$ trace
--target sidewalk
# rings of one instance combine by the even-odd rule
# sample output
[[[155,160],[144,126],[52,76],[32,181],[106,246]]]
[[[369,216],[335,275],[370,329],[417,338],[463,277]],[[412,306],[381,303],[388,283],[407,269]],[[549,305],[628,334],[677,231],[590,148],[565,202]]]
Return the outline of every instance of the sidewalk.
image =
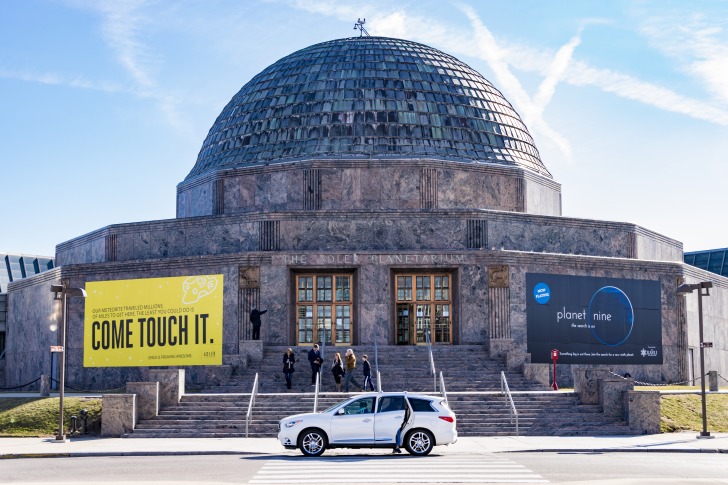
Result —
[[[0,459],[17,458],[108,456],[200,455],[242,454],[269,455],[300,455],[299,451],[285,450],[275,438],[211,438],[189,439],[147,438],[71,438],[65,443],[53,443],[51,438],[0,438]],[[527,452],[639,452],[728,453],[728,433],[716,433],[712,439],[697,439],[695,432],[635,436],[569,437],[526,436],[522,437],[462,437],[453,445],[436,447],[432,454],[461,454]],[[334,453],[351,451],[359,453],[363,450],[351,450],[344,449],[327,452]],[[375,454],[382,453],[382,449],[363,451]]]

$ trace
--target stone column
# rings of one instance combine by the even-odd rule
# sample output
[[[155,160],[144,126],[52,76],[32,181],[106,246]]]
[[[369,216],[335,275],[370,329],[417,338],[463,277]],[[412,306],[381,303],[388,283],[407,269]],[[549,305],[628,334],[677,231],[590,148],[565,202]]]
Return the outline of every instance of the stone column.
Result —
[[[660,406],[660,393],[657,391],[632,391],[626,391],[626,419],[631,430],[637,431],[643,434],[656,434],[660,432],[660,419],[661,415]]]
[[[634,387],[632,381],[616,378],[612,379],[599,379],[599,403],[602,407],[603,415],[615,417],[624,418],[626,411],[626,406],[624,396],[626,391],[631,391]]]
[[[574,386],[574,391],[578,394],[582,404],[597,404],[600,402],[599,395],[599,389],[598,380],[607,378],[612,375],[608,369],[588,368],[574,368],[572,371]]]
[[[488,266],[488,324],[489,352],[491,357],[499,358],[505,356],[509,350],[513,349],[513,341],[511,337],[510,318],[510,296],[509,267],[505,265]]]
[[[709,391],[714,392],[718,392],[719,388],[718,381],[718,376],[717,371],[709,371],[708,373]]]
[[[549,364],[539,364],[525,363],[523,366],[523,373],[525,378],[531,381],[534,381],[547,387],[550,385],[550,368]]]
[[[136,395],[132,394],[107,394],[102,396],[102,419],[101,436],[107,436],[120,437],[133,431],[135,427],[137,418],[136,409]]]
[[[185,391],[185,373],[184,369],[155,369],[149,371],[149,377],[150,381],[159,383],[159,406],[162,410],[167,407],[176,406],[179,402],[181,397]]]
[[[159,412],[159,382],[130,382],[126,384],[126,390],[127,394],[134,394],[137,396],[136,401],[138,419],[152,419],[158,416]]]
[[[42,397],[46,397],[50,396],[50,382],[51,384],[50,376],[46,375],[41,375],[40,378],[40,396]]]

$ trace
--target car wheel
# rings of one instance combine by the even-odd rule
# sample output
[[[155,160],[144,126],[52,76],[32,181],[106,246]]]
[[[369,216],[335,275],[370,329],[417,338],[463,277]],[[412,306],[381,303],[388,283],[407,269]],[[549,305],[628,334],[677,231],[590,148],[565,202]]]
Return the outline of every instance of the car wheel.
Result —
[[[405,447],[411,455],[420,456],[424,456],[430,453],[434,446],[434,437],[428,430],[418,429],[409,433],[405,441]]]
[[[327,444],[327,439],[325,434],[319,429],[306,429],[299,435],[298,446],[302,453],[306,456],[314,457],[319,456],[325,451]]]

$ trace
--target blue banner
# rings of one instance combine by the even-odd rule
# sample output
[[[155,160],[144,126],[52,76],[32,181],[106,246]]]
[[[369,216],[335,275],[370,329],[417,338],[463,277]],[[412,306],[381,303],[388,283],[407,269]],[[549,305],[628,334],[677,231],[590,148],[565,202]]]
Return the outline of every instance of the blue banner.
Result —
[[[557,349],[560,353],[558,363],[573,364],[663,364],[660,285],[659,281],[587,277],[528,273],[526,277],[527,287],[527,346],[533,363],[551,363],[551,349]]]

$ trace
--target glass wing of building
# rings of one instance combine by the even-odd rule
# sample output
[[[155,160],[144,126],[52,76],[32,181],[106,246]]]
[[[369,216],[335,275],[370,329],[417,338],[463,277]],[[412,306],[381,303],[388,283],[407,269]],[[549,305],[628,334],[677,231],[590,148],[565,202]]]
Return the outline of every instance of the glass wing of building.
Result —
[[[6,293],[8,283],[22,279],[48,270],[54,268],[55,264],[53,258],[42,256],[11,254],[0,254],[0,293]]]
[[[684,253],[684,262],[702,269],[724,276],[728,277],[728,248],[691,252]]]

